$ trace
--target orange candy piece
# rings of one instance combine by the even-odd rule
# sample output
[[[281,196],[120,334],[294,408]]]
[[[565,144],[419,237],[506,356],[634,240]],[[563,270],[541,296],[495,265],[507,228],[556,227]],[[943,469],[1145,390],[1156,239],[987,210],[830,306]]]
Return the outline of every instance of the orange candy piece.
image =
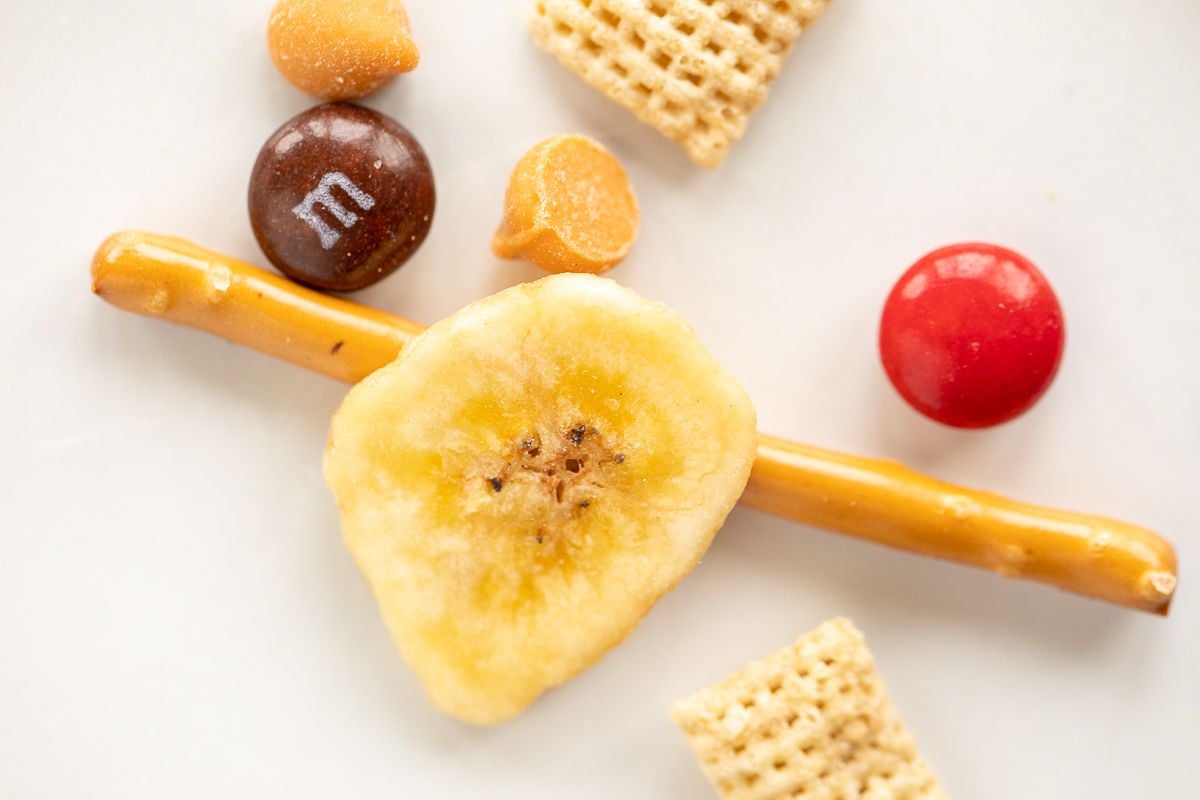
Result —
[[[411,37],[407,13],[399,0],[279,0],[271,15],[268,26],[268,42],[272,60],[287,80],[301,90],[318,97],[332,100],[360,98],[379,90],[396,75],[413,70],[419,62],[419,52]]]
[[[493,240],[493,252],[500,258],[524,258],[550,273],[575,272],[601,273],[622,261],[636,241],[640,210],[630,180],[617,158],[595,141],[583,135],[563,135],[540,142],[519,161],[513,173],[506,196],[504,218]]]

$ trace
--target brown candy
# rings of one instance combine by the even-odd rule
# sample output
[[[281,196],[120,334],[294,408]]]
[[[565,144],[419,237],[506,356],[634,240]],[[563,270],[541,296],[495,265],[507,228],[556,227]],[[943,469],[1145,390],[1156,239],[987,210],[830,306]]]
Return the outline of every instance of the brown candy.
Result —
[[[289,278],[309,286],[336,291],[354,291],[375,283],[401,267],[424,242],[434,213],[435,195],[431,166],[420,144],[402,125],[372,110],[346,103],[331,103],[312,108],[284,124],[263,146],[252,172],[249,190],[249,212],[254,233],[267,258]]]

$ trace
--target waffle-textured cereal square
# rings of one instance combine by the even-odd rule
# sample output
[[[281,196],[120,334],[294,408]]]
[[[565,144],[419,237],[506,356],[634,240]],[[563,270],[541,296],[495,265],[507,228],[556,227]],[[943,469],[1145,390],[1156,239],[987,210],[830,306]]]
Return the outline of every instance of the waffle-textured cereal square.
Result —
[[[796,40],[824,11],[831,0],[537,0],[531,26],[535,41],[571,71],[683,147],[694,161],[712,169],[721,163],[731,145],[743,135],[753,112],[764,102],[769,84],[778,74]]]
[[[683,730],[710,781],[725,800],[948,800],[930,768],[919,756],[916,745],[887,696],[861,633],[845,618],[827,622],[789,647],[745,666],[741,671],[675,705],[671,718]]]

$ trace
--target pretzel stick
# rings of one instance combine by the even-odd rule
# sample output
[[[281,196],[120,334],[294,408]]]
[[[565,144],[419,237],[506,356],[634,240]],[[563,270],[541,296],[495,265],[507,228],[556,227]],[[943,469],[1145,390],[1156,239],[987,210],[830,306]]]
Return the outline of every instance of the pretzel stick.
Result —
[[[1131,608],[1166,615],[1177,581],[1174,548],[1160,536],[1132,525],[1103,518],[1036,507],[941,482],[894,463],[847,456],[764,436],[742,503],[785,518],[908,551],[993,570],[1003,576],[1033,580]],[[354,382],[390,362],[421,329],[418,324],[350,302],[316,293],[250,265],[204,249],[180,239],[127,231],[105,241],[92,263],[93,291],[111,304],[130,311],[198,328],[337,379]]]
[[[339,380],[357,382],[393,359],[403,346],[423,330],[420,325],[358,304],[307,290],[282,277],[207,250],[178,238],[128,231],[109,237],[97,253],[92,264],[93,291],[107,302],[127,310],[197,328]]]
[[[1175,555],[1171,544],[1157,534],[1130,524],[1099,517],[1027,505],[994,494],[962,488],[928,477],[897,463],[851,456],[763,436],[749,483],[741,499],[743,504],[778,516],[904,550],[992,570],[1002,575],[1047,583],[1066,590],[1165,616],[1177,582]]]

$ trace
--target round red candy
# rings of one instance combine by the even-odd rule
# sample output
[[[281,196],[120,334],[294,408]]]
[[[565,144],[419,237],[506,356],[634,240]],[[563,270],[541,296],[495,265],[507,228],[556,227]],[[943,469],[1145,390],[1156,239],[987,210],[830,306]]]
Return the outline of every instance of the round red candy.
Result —
[[[914,408],[936,421],[959,428],[982,428],[1006,422],[1027,411],[1050,386],[1059,368],[1064,347],[1065,330],[1061,306],[1050,284],[1030,261],[1014,251],[992,244],[968,243],[941,248],[923,257],[906,272],[891,292],[883,312],[879,343],[884,367],[893,385]]]

